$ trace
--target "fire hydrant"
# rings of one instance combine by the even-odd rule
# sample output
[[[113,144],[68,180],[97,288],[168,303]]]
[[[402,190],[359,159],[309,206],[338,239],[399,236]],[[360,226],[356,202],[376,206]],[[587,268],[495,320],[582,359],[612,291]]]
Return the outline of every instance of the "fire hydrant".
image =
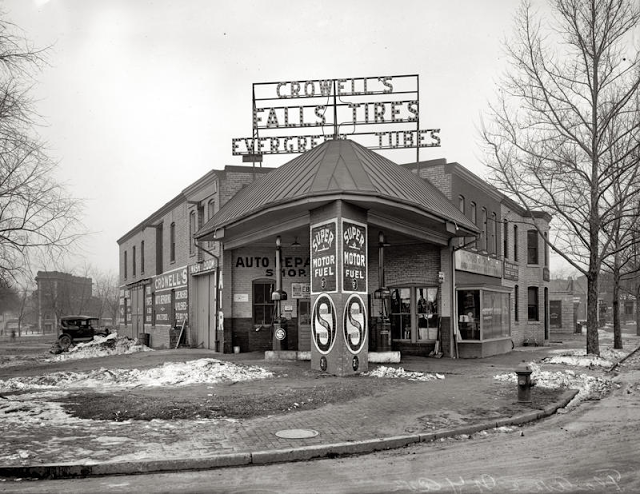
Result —
[[[532,371],[530,367],[523,361],[518,367],[515,371],[517,375],[518,391],[518,402],[525,403],[532,403],[531,394],[531,388],[533,385],[531,378]]]

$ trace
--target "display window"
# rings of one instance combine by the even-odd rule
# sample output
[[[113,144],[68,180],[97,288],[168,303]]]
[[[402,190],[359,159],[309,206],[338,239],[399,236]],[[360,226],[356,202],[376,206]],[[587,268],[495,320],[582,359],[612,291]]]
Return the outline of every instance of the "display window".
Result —
[[[393,340],[402,340],[414,342],[437,339],[437,333],[439,325],[438,304],[438,287],[393,287],[391,291],[391,308],[390,319],[392,336]]]
[[[457,290],[458,331],[462,340],[479,341],[483,340],[510,337],[510,293],[481,289]]]

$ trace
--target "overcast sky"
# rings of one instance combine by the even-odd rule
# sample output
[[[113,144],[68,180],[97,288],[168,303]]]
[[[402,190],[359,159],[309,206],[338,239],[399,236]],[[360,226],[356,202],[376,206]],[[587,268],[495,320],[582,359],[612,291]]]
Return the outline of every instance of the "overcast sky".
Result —
[[[38,111],[48,124],[38,131],[48,143],[51,156],[59,162],[58,175],[74,196],[88,199],[84,221],[93,234],[84,244],[84,257],[76,256],[66,264],[72,268],[88,264],[105,272],[118,270],[117,239],[208,171],[242,163],[241,157],[231,155],[231,139],[251,135],[252,84],[259,82],[419,74],[420,128],[440,128],[441,147],[420,150],[420,159],[444,158],[459,162],[482,177],[485,173],[480,163],[477,128],[504,65],[502,41],[511,31],[517,0],[406,0],[399,2],[372,0],[299,1],[121,0],[4,0],[1,6],[9,20],[17,24],[37,47],[51,46],[48,67],[43,70],[33,91]],[[415,158],[415,150],[381,152],[388,158],[401,163]],[[276,166],[296,155],[265,157],[264,166]]]

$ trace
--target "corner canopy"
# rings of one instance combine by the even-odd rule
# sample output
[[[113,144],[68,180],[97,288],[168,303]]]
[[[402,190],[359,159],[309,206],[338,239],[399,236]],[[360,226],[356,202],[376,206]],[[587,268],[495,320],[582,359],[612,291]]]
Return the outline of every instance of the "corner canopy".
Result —
[[[384,211],[387,215],[402,216],[409,210],[414,220],[416,215],[440,224],[451,223],[455,226],[455,236],[476,235],[479,229],[456,208],[434,185],[399,165],[351,140],[336,139],[328,141],[308,151],[257,180],[239,192],[222,207],[194,236],[199,240],[215,240],[220,238],[222,231],[259,218],[263,224],[272,215],[281,220],[301,210],[307,212],[332,200],[341,199],[361,206],[370,211]]]

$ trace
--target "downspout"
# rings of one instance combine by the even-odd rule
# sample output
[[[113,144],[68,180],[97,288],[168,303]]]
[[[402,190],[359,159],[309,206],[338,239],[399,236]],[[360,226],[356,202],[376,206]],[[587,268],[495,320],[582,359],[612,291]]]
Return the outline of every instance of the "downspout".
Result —
[[[453,358],[459,358],[457,337],[458,331],[458,320],[457,307],[455,275],[456,270],[455,265],[455,254],[456,250],[453,245],[453,240],[459,237],[451,237],[448,243],[451,254],[451,320],[452,318],[450,345],[452,342],[452,354]]]
[[[219,288],[220,280],[220,258],[216,255],[211,252],[200,245],[198,239],[194,243],[196,248],[216,259],[216,263],[215,276],[216,283],[215,306],[215,311],[216,331],[224,328],[217,328],[219,319],[218,315],[219,313],[219,300],[220,292]],[[208,346],[210,349],[210,332],[209,330],[207,335],[208,341]]]

